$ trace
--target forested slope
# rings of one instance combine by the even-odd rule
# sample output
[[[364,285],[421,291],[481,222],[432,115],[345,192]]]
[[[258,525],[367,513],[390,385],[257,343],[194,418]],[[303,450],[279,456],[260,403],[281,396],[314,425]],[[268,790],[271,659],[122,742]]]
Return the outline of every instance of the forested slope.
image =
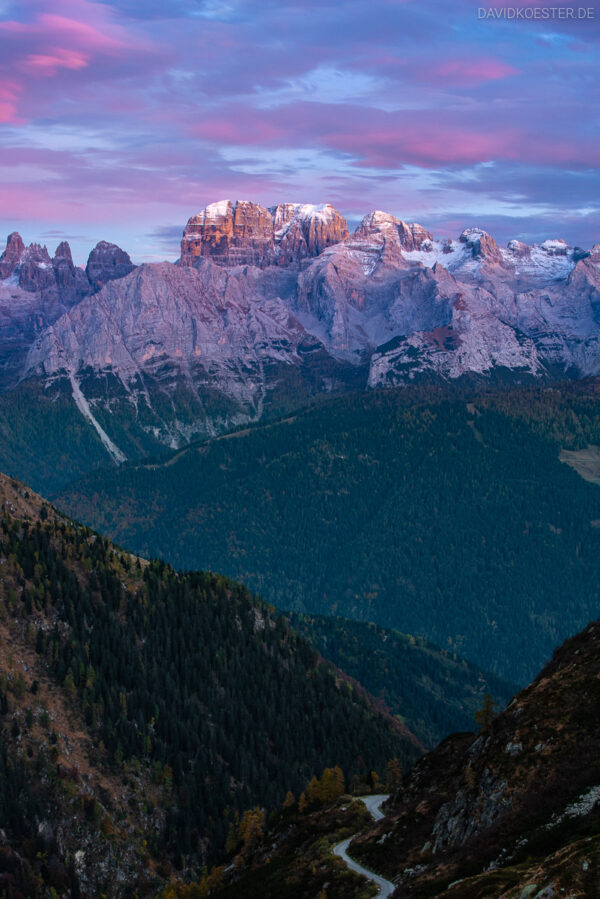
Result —
[[[379,627],[374,624],[341,618],[289,613],[285,615],[292,626],[329,660],[357,680],[374,696],[382,700],[394,714],[399,715],[427,748],[432,748],[451,732],[470,730],[487,693],[491,695],[498,708],[503,708],[516,691],[516,687],[489,673],[479,669],[451,651],[439,649],[426,640]]]
[[[1,726],[8,759],[0,764],[38,792],[40,777],[54,779],[58,753],[50,753],[52,746],[81,746],[76,756],[65,755],[73,795],[98,803],[98,823],[117,815],[121,792],[127,797],[126,814],[133,815],[141,856],[194,872],[221,856],[229,827],[243,811],[258,804],[268,810],[278,807],[289,789],[300,792],[313,775],[328,765],[340,765],[347,777],[367,775],[397,755],[406,765],[420,754],[418,741],[401,725],[375,708],[363,690],[351,685],[265,605],[242,586],[222,576],[197,572],[182,575],[162,562],[143,563],[87,529],[59,516],[21,485],[0,476],[0,614],[10,652],[5,654],[0,696]],[[42,678],[76,717],[58,738],[34,694]],[[95,791],[82,783],[83,770],[105,770],[126,786]],[[4,813],[0,825],[17,844],[21,838],[19,819]],[[97,864],[87,875],[98,890],[103,868]],[[14,808],[14,794],[2,797]]]
[[[98,472],[75,484],[58,498],[63,508],[144,555],[162,555],[177,566],[221,571],[240,579],[280,608],[361,619],[427,638],[512,681],[527,682],[560,641],[584,625],[600,611],[597,559],[600,551],[600,491],[560,460],[561,449],[577,450],[600,442],[600,405],[596,382],[555,388],[517,389],[484,394],[439,388],[377,392],[336,399],[275,424],[250,429],[186,449],[163,460]]]

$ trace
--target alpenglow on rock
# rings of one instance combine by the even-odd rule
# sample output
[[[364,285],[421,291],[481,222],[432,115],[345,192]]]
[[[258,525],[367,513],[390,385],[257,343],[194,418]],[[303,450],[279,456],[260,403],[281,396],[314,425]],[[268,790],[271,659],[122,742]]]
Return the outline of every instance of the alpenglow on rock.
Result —
[[[199,258],[207,257],[221,265],[254,265],[262,268],[273,265],[289,266],[298,264],[302,259],[315,256],[328,246],[339,242],[348,236],[346,220],[330,205],[315,206],[288,203],[269,208],[247,201],[224,200],[210,205],[189,220],[183,233],[180,264],[184,266],[194,265]]]
[[[179,262],[134,266],[126,252],[104,240],[91,252],[85,272],[73,265],[68,244],[62,242],[52,260],[44,246],[28,246],[13,232],[0,259],[0,390],[11,389],[25,378],[72,395],[78,409],[94,426],[114,460],[130,453],[128,446],[178,445],[261,417],[266,410],[289,408],[317,393],[353,388],[392,387],[423,378],[453,379],[469,374],[523,380],[600,375],[600,246],[570,248],[562,239],[549,239],[533,246],[514,239],[503,249],[481,228],[467,228],[456,238],[437,239],[424,227],[379,210],[367,214],[352,235],[334,206],[285,203],[269,208],[250,202],[225,200],[208,206],[186,223]],[[118,432],[133,417],[137,432]]]

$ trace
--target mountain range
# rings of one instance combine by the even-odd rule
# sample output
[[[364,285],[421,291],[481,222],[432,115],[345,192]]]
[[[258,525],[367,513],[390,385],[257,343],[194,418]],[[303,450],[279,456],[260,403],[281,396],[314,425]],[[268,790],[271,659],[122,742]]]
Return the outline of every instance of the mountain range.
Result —
[[[344,217],[330,205],[316,206],[286,203],[269,209],[247,201],[220,201],[191,217],[183,231],[179,261],[133,265],[124,250],[102,241],[90,254],[85,271],[73,265],[68,243],[61,243],[53,258],[36,243],[26,248],[18,234],[10,234],[0,265],[0,415],[27,394],[47,423],[62,414],[86,438],[72,442],[91,446],[84,458],[68,458],[78,471],[111,459],[118,463],[167,446],[173,447],[296,407],[310,397],[347,389],[397,386],[420,380],[465,378],[526,380],[589,376],[600,373],[600,243],[586,250],[553,238],[533,247],[512,239],[503,249],[483,230],[468,228],[457,239],[438,240],[424,228],[379,211],[368,213],[351,235]],[[48,466],[59,472],[56,458]]]

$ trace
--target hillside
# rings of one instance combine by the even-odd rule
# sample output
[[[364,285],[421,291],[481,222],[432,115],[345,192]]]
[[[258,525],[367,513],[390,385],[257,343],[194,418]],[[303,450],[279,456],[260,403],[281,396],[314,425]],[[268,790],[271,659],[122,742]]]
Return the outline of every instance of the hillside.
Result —
[[[586,624],[600,609],[597,560],[600,549],[600,491],[559,459],[562,449],[573,452],[600,443],[600,404],[596,381],[557,389],[520,389],[486,393],[469,388],[374,392],[331,400],[283,420],[196,445],[161,460],[92,473],[57,497],[63,509],[144,555],[161,555],[181,568],[206,568],[235,576],[281,609],[354,618],[424,637],[515,683],[527,683],[561,640]]]
[[[414,768],[387,807],[387,820],[352,847],[357,858],[368,859],[377,870],[390,873],[399,885],[398,895],[432,896],[440,893],[465,899],[482,895],[516,896],[528,884],[535,883],[535,895],[554,895],[567,887],[571,896],[593,896],[600,873],[600,807],[597,800],[600,775],[600,722],[595,711],[600,701],[600,622],[596,621],[561,647],[530,687],[518,694],[505,711],[492,721],[476,740],[465,735],[450,738]]]
[[[476,711],[481,707],[486,694],[490,693],[498,708],[503,708],[517,689],[497,677],[479,669],[450,651],[441,650],[423,639],[381,628],[373,624],[348,619],[287,613],[286,617],[292,627],[324,656],[347,674],[356,679],[374,696],[382,700],[393,714],[398,715],[427,748],[431,749],[451,732],[469,730],[474,724]]]
[[[420,755],[419,743],[404,727],[377,709],[366,693],[329,666],[266,605],[226,577],[198,572],[182,575],[161,561],[145,562],[122,551],[102,537],[61,516],[20,483],[0,476],[0,634],[5,651],[0,656],[1,767],[2,828],[7,835],[0,860],[0,876],[22,894],[46,896],[50,887],[76,889],[83,895],[151,894],[176,870],[195,875],[222,855],[229,826],[249,807],[278,808],[289,789],[300,792],[312,776],[328,766],[340,765],[348,779],[384,770],[388,759],[398,756],[406,765]],[[30,885],[41,878],[38,893]]]
[[[274,823],[273,829],[237,869],[229,869],[227,886],[215,895],[221,899],[289,896],[305,899],[318,895],[318,888],[340,876],[340,861],[332,855],[332,846],[353,830],[359,834],[348,846],[351,857],[393,882],[397,899],[448,897],[455,899],[521,899],[560,896],[583,899],[597,896],[600,875],[600,722],[596,711],[600,702],[600,620],[564,644],[531,685],[515,696],[505,711],[487,720],[479,734],[459,733],[448,738],[416,764],[383,807],[386,817],[375,823],[365,817],[343,818],[358,812],[345,796],[318,811],[292,809]],[[309,860],[311,875],[306,882],[296,877],[298,844]],[[373,895],[363,881],[361,897]],[[256,887],[265,884],[262,894]]]

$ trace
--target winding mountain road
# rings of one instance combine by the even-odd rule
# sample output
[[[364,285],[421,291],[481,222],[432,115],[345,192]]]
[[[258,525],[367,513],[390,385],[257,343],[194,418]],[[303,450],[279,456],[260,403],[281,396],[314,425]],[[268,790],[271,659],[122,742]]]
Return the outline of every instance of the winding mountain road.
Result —
[[[379,887],[378,897],[391,897],[395,889],[394,884],[377,874],[364,867],[356,862],[346,853],[350,842],[359,834],[355,834],[337,844],[333,848],[334,854],[341,858],[350,869],[362,875]],[[388,797],[388,795],[383,794],[361,797],[361,799],[376,822],[384,817],[381,806]]]

